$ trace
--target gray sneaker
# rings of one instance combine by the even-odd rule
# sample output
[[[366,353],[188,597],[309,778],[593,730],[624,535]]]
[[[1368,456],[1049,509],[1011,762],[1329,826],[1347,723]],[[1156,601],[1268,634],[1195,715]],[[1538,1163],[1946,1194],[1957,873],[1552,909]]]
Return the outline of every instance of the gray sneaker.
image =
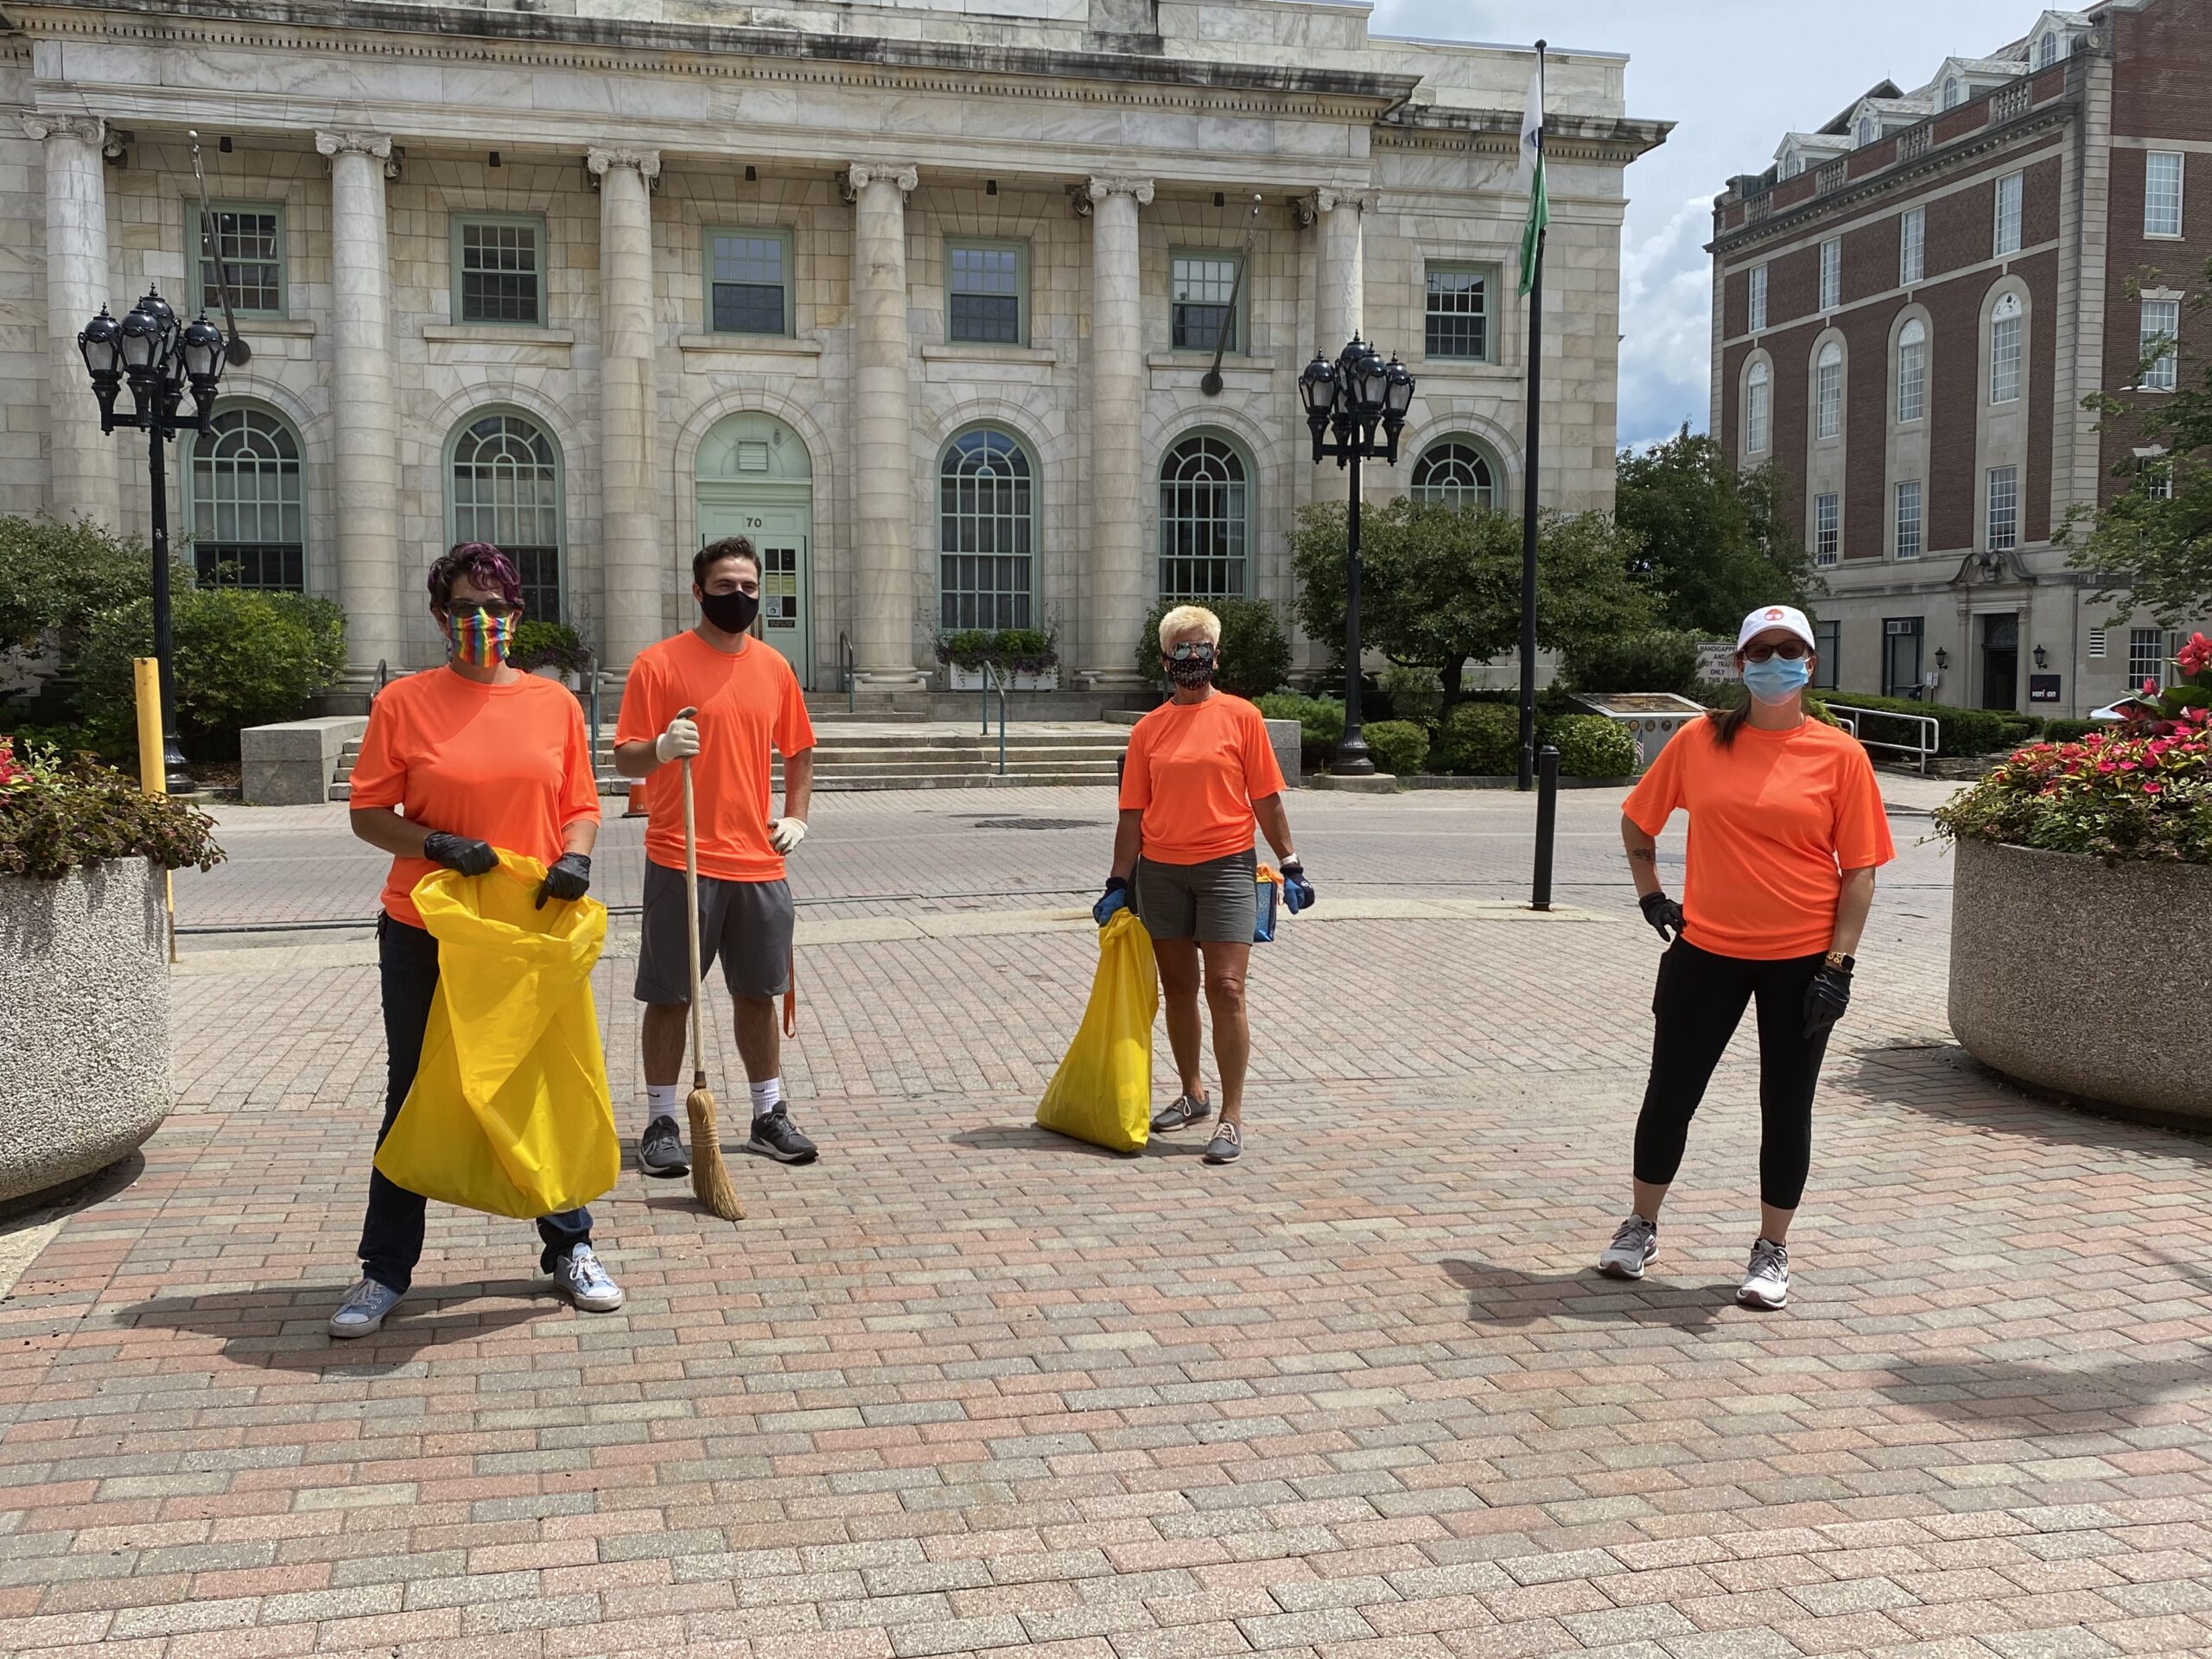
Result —
[[[639,1144],[639,1166],[645,1176],[658,1178],[677,1178],[689,1173],[690,1164],[683,1146],[680,1129],[674,1117],[657,1116],[651,1121]]]
[[[1211,1165],[1225,1165],[1236,1161],[1241,1155],[1242,1147],[1241,1124],[1237,1122],[1224,1119],[1218,1124],[1202,1155],[1204,1162]]]
[[[607,1272],[588,1243],[575,1245],[569,1255],[556,1261],[550,1274],[556,1287],[567,1295],[575,1307],[582,1311],[610,1312],[620,1308],[625,1300],[624,1293]]]
[[[1210,1099],[1185,1093],[1178,1096],[1174,1101],[1154,1115],[1149,1123],[1153,1133],[1165,1133],[1181,1129],[1211,1116],[1212,1108]]]
[[[327,1333],[334,1338],[351,1339],[376,1334],[386,1317],[403,1300],[404,1293],[393,1290],[365,1275],[350,1289],[327,1321]]]
[[[1745,1278],[1738,1290],[1737,1300],[1744,1306],[1771,1311],[1783,1309],[1787,1305],[1789,1275],[1786,1247],[1761,1237],[1754,1243]]]
[[[1646,1265],[1656,1254],[1656,1224],[1633,1213],[1619,1225],[1610,1245],[1599,1255],[1598,1269],[1607,1277],[1633,1281],[1642,1279]]]
[[[746,1150],[789,1164],[804,1164],[813,1162],[819,1154],[816,1144],[791,1124],[785,1107],[780,1103],[772,1113],[753,1117]]]

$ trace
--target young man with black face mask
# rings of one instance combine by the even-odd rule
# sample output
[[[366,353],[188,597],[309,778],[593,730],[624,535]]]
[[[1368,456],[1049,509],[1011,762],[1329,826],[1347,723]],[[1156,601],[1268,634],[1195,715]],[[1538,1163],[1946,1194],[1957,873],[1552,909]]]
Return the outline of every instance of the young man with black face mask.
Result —
[[[735,1040],[750,1083],[752,1130],[747,1149],[791,1164],[813,1161],[817,1147],[792,1125],[782,1096],[776,999],[789,990],[794,915],[784,861],[806,835],[815,739],[795,674],[781,655],[749,634],[760,610],[760,562],[749,539],[731,537],[708,545],[695,556],[693,595],[702,614],[698,626],[643,651],[631,666],[618,716],[616,763],[624,776],[648,779],[642,941],[634,995],[645,1005],[641,1031],[648,1118],[639,1145],[639,1166],[647,1176],[679,1177],[690,1171],[677,1118],[690,999],[682,760],[692,767],[696,826],[702,975],[718,956],[735,1007]],[[785,759],[785,814],[771,818],[772,754]]]

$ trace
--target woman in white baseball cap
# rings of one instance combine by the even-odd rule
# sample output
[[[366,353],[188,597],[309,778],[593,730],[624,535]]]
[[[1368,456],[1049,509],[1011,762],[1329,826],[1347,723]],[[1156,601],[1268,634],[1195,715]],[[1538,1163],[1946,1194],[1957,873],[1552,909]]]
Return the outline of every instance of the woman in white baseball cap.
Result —
[[[1804,697],[1818,657],[1815,635],[1802,611],[1782,604],[1754,610],[1743,620],[1734,658],[1748,693],[1743,704],[1681,728],[1624,804],[1623,836],[1643,913],[1668,944],[1657,975],[1653,1064],[1635,1135],[1631,1211],[1598,1262],[1606,1275],[1638,1280],[1656,1253],[1659,1211],[1683,1157],[1689,1122],[1747,1006],[1758,1008],[1762,1116],[1760,1229],[1738,1299],[1749,1306],[1782,1308],[1789,1293],[1787,1234],[1808,1177],[1813,1096],[1829,1032],[1847,1005],[1855,950],[1873,898],[1875,868],[1895,856],[1878,786],[1865,751],[1848,734],[1809,715]],[[1656,862],[1656,839],[1678,808],[1690,814],[1682,900],[1664,894]]]

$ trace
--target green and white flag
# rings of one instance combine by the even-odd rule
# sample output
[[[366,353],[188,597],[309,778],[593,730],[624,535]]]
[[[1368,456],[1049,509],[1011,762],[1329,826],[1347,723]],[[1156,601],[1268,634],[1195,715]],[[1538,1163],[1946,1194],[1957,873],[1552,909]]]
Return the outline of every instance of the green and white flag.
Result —
[[[1529,294],[1534,280],[1540,238],[1549,221],[1542,139],[1544,118],[1541,54],[1530,80],[1520,138],[1520,181],[1529,193],[1529,207],[1521,245],[1518,294],[1524,298]]]

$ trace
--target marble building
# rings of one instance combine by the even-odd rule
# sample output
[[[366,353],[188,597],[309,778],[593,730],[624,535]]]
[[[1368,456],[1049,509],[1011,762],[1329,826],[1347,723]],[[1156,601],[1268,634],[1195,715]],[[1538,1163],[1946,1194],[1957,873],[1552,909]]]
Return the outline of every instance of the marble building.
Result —
[[[22,0],[0,25],[0,512],[79,514],[143,531],[148,490],[138,440],[102,435],[73,336],[104,302],[120,313],[151,283],[176,302],[217,307],[209,231],[253,358],[227,372],[216,433],[179,444],[172,509],[204,571],[329,595],[348,613],[353,678],[435,660],[422,572],[450,540],[476,535],[518,551],[534,611],[571,621],[612,668],[689,619],[689,556],[706,537],[749,533],[770,562],[765,633],[813,687],[919,683],[938,626],[1058,625],[1065,685],[1124,684],[1144,613],[1158,596],[1291,598],[1287,532],[1297,505],[1343,490],[1342,474],[1310,465],[1294,381],[1306,359],[1361,331],[1420,377],[1400,466],[1368,471],[1374,497],[1411,489],[1519,501],[1525,308],[1513,298],[1515,141],[1532,57],[1525,49],[1376,36],[1365,6],[1261,0],[898,0],[752,5],[714,0]],[[1552,232],[1546,280],[1544,500],[1570,510],[1611,502],[1624,168],[1668,126],[1625,117],[1620,57],[1576,52],[1550,58]],[[210,203],[203,216],[186,133],[198,130]],[[1221,389],[1200,386],[1219,343]]]

